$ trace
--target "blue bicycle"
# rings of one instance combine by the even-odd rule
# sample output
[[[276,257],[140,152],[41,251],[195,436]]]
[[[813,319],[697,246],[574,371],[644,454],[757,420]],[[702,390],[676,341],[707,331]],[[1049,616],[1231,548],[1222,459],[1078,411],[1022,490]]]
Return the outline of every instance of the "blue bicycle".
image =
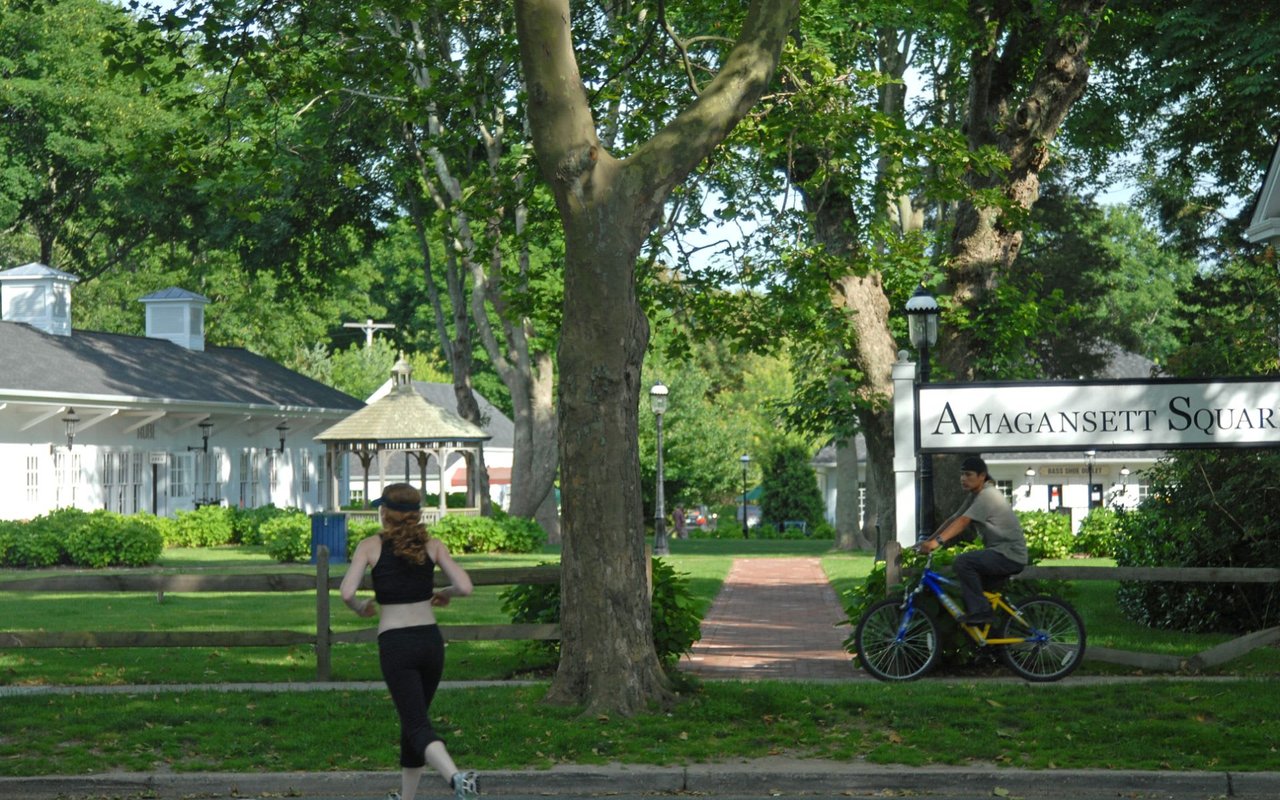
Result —
[[[908,681],[920,678],[936,666],[941,651],[937,621],[918,603],[921,592],[931,592],[954,618],[965,613],[953,595],[960,588],[956,582],[932,569],[932,552],[918,580],[907,585],[902,599],[887,599],[874,604],[861,618],[854,633],[858,660],[866,671],[882,681]],[[1077,668],[1084,655],[1086,640],[1084,625],[1073,607],[1058,597],[1034,596],[1015,604],[996,591],[983,592],[997,613],[995,623],[975,626],[959,624],[977,645],[996,649],[1006,666],[1028,681],[1045,682],[1061,680]]]

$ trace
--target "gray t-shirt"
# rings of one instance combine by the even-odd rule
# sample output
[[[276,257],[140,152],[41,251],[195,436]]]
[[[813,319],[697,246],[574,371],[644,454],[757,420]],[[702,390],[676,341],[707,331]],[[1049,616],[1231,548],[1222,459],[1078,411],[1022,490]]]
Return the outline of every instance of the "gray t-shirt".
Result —
[[[979,493],[970,495],[952,518],[963,516],[970,518],[981,537],[985,548],[1001,554],[1015,562],[1026,566],[1028,558],[1025,536],[1017,516],[1003,496],[993,483],[987,483]]]

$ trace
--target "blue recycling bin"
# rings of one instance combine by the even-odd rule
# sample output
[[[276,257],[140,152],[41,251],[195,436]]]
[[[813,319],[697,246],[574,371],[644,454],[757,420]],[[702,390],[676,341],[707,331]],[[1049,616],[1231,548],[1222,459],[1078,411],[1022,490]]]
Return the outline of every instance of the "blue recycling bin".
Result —
[[[321,545],[328,547],[330,563],[347,563],[347,542],[348,536],[346,515],[341,513],[316,513],[311,516],[312,535],[311,540],[311,564],[318,563],[318,549]]]

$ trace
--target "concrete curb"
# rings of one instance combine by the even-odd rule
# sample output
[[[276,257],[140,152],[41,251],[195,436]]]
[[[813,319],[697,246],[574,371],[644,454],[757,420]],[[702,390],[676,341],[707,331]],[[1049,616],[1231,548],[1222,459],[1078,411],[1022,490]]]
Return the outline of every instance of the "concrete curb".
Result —
[[[993,768],[904,767],[781,759],[766,759],[733,764],[678,766],[623,765],[601,766],[562,766],[543,771],[486,771],[480,780],[485,795],[581,795],[625,793],[772,796],[826,793],[841,796],[939,796],[1037,798],[1068,798],[1086,800],[1117,797],[1274,800],[1280,796],[1280,772],[1254,773],[1063,770],[1034,771]],[[397,771],[374,772],[149,774],[145,773],[108,773],[100,775],[0,779],[0,796],[8,800],[55,800],[75,797],[150,798],[157,800],[229,797],[353,798],[379,800],[398,785]],[[450,795],[441,782],[424,778],[421,797]]]

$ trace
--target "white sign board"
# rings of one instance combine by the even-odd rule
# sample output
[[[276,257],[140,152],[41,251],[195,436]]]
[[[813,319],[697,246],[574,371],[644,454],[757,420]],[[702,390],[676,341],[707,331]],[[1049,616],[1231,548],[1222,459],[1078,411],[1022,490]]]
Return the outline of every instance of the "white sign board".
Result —
[[[931,384],[918,387],[919,449],[924,452],[977,452],[1104,449],[1167,449],[1197,447],[1280,446],[1280,382],[1265,380],[1194,382],[1175,380],[1154,380],[1146,382],[1116,382]]]

